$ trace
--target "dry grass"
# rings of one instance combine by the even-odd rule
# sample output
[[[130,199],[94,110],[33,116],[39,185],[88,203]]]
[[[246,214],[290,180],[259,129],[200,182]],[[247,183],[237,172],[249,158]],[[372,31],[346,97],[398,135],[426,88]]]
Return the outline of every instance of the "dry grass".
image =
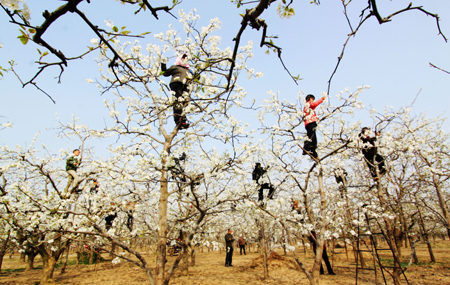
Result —
[[[170,283],[175,285],[196,284],[218,285],[223,284],[271,284],[275,285],[286,284],[308,284],[306,277],[292,261],[292,255],[282,256],[280,251],[269,259],[269,279],[262,280],[263,272],[261,259],[258,253],[249,253],[242,255],[236,250],[233,257],[233,267],[224,267],[225,253],[211,252],[197,252],[196,265],[190,268],[188,276],[183,276],[177,271]],[[131,284],[149,284],[147,277],[141,269],[131,264],[124,262],[116,266],[112,266],[111,262],[105,262],[95,265],[81,265],[77,268],[73,265],[69,265],[65,274],[60,274],[58,267],[55,271],[54,278],[55,284]],[[426,245],[420,244],[417,249],[420,263],[410,267],[406,274],[410,284],[442,285],[450,284],[450,241],[439,241],[434,244],[434,253],[438,262],[430,265]],[[25,264],[21,263],[15,254],[11,260],[7,255],[4,259],[2,272],[0,276],[0,284],[39,284],[42,269],[38,268],[29,272],[24,272]],[[334,261],[334,266],[344,266],[335,269],[337,275],[333,276],[325,274],[321,278],[320,284],[329,285],[341,285],[355,284],[355,271],[354,266],[349,267],[345,254],[340,253]],[[359,271],[358,284],[376,284],[373,271],[363,272]],[[297,252],[300,260],[306,264],[307,268],[311,268],[313,257],[312,250],[307,249],[306,255],[302,249]],[[145,255],[151,268],[155,268],[155,257],[151,255]],[[403,249],[404,257],[401,261],[406,263],[409,259],[410,249]],[[382,258],[383,262],[389,263],[392,258],[387,253]],[[35,264],[36,268],[42,266],[40,260],[37,256]],[[378,271],[378,284],[384,284],[382,277]],[[367,256],[366,261],[368,265],[374,264]],[[172,263],[175,257],[169,257],[168,265]],[[387,275],[388,284],[392,284],[391,278]],[[72,264],[75,256],[71,255]],[[407,284],[404,280],[401,284]]]

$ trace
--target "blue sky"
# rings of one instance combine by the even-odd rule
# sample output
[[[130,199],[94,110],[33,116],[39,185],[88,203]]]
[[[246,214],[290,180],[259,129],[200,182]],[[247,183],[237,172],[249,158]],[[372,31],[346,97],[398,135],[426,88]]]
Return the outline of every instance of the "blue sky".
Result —
[[[334,99],[336,94],[347,87],[353,90],[358,86],[370,85],[371,89],[364,92],[362,100],[367,108],[372,107],[381,111],[384,105],[400,108],[409,105],[422,87],[421,92],[413,108],[414,113],[427,113],[430,117],[442,114],[448,116],[450,76],[429,66],[429,62],[450,71],[450,47],[438,33],[435,19],[417,11],[410,11],[394,18],[391,22],[379,26],[375,18],[371,18],[349,42],[342,62],[333,80],[330,93],[330,100]],[[243,75],[238,83],[246,88],[249,100],[254,98],[259,103],[269,97],[267,90],[279,92],[280,97],[294,101],[299,91],[318,95],[327,90],[327,83],[349,32],[348,24],[344,16],[341,1],[324,1],[318,6],[309,4],[309,1],[294,1],[296,15],[289,19],[279,19],[275,4],[260,16],[268,23],[268,34],[279,36],[273,42],[283,48],[282,56],[292,74],[303,77],[297,86],[284,70],[276,55],[265,55],[265,48],[259,48],[261,32],[247,28],[242,39],[242,43],[252,40],[254,44],[254,58],[248,62],[248,66],[265,73],[264,78],[249,80]],[[56,151],[61,148],[72,148],[73,142],[54,140],[58,123],[57,112],[60,122],[70,121],[73,115],[92,128],[101,128],[109,117],[103,106],[103,99],[114,97],[110,94],[101,95],[95,84],[87,84],[85,80],[99,78],[94,54],[78,61],[70,62],[62,77],[62,83],[58,84],[55,78],[59,73],[57,69],[48,70],[37,79],[40,87],[50,93],[57,103],[53,103],[31,85],[23,89],[16,77],[10,72],[0,81],[0,122],[13,122],[14,128],[0,131],[0,143],[10,146],[30,144],[35,134],[41,132],[38,142],[46,144],[50,149]],[[158,21],[148,12],[133,15],[137,7],[108,0],[82,2],[79,7],[96,25],[106,28],[104,20],[111,20],[118,26],[126,26],[134,33],[149,31],[153,33],[140,43],[154,42],[153,34],[166,31],[169,23],[181,30],[181,24],[168,14],[160,13]],[[255,4],[238,9],[230,1],[184,0],[178,8],[188,12],[195,7],[201,18],[197,27],[205,26],[211,18],[217,17],[224,23],[219,33],[222,37],[222,47],[233,46],[232,40],[239,30],[241,18],[238,14]],[[0,37],[0,66],[7,67],[7,61],[14,59],[17,64],[16,69],[23,79],[28,79],[38,70],[34,62],[38,56],[35,44],[31,43],[25,46],[16,38],[19,34],[18,27],[9,23],[5,13],[0,13],[1,32]],[[66,56],[73,56],[85,49],[95,35],[76,15],[70,14],[58,20],[58,24],[51,27],[44,37],[48,42],[64,52]],[[442,32],[450,38],[450,4],[446,1],[428,0],[413,2],[414,6],[422,5],[427,11],[440,14]],[[52,11],[64,2],[45,0],[28,0],[32,13],[31,24],[42,24],[42,10]],[[387,15],[408,5],[410,1],[380,1],[379,8],[382,15]],[[368,1],[358,1],[349,6],[349,15],[355,27],[360,13]],[[245,114],[235,114],[238,118],[250,122],[253,129],[260,127],[253,111]],[[361,112],[355,120],[366,120],[365,115],[369,112]],[[161,6],[172,1],[157,1]],[[450,130],[449,122],[444,125],[446,131]]]

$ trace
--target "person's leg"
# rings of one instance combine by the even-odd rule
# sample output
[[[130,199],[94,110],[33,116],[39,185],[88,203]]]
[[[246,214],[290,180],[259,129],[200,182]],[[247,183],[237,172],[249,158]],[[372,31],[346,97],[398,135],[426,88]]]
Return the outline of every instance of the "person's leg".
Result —
[[[377,162],[380,175],[382,175],[386,173],[385,163],[384,161],[384,157],[380,156],[382,155],[377,154],[376,157],[376,162]]]
[[[232,247],[226,246],[226,259],[225,266],[230,266],[231,264],[231,263]]]
[[[371,175],[371,176],[375,178],[377,176],[376,173],[376,166],[374,165],[375,161],[374,162],[375,154],[367,153],[368,154],[364,154],[365,159],[370,171]]]
[[[230,253],[229,266],[232,266],[232,258],[233,252],[234,250],[232,246],[230,248]]]
[[[305,141],[304,148],[306,151],[313,152],[313,155],[316,154],[315,156],[317,156],[317,154],[315,153],[317,146],[317,139],[315,130],[317,126],[317,124],[316,122],[312,122],[312,123],[307,124],[305,128],[306,128],[308,139],[309,140]],[[303,155],[308,154],[304,152]]]
[[[76,172],[77,171],[72,170],[68,170],[67,173],[72,176],[73,180],[71,186],[72,189],[74,189],[77,185],[79,181],[79,178]]]
[[[272,185],[269,185],[268,189],[269,189],[268,197],[269,199],[273,199],[273,196],[275,189]]]
[[[324,261],[327,268],[328,273],[333,275],[336,273],[334,273],[328,258],[327,252],[325,248],[324,248],[322,256],[322,258]],[[323,269],[322,267],[322,271],[323,273]]]
[[[264,199],[263,192],[264,188],[261,186],[258,191],[258,201],[262,201]]]
[[[246,252],[245,245],[243,245],[244,253],[245,256],[246,254]]]

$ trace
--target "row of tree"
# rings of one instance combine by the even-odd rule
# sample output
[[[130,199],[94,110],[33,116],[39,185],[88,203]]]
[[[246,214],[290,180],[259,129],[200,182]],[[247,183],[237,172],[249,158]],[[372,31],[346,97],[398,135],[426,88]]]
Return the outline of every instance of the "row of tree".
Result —
[[[252,56],[250,43],[235,50],[219,48],[220,37],[214,34],[221,24],[216,19],[200,30],[195,28],[196,14],[180,12],[186,35],[184,41],[176,29],[156,36],[162,45],[149,44],[144,50],[137,41],[123,43],[115,36],[99,43],[102,92],[116,97],[105,101],[111,118],[103,129],[92,129],[76,121],[59,125],[59,136],[72,138],[81,150],[82,162],[79,170],[81,194],[70,191],[70,181],[62,165],[70,151],[55,152],[44,147],[11,148],[3,145],[0,150],[1,192],[0,202],[2,253],[9,247],[17,247],[27,256],[30,268],[37,253],[43,258],[42,285],[51,280],[56,263],[71,245],[79,244],[106,251],[135,264],[145,271],[151,284],[168,284],[176,269],[183,265],[185,273],[188,269],[188,254],[194,256],[196,244],[218,249],[228,227],[255,240],[282,240],[287,249],[295,250],[295,238],[316,231],[317,253],[313,268],[308,269],[293,250],[295,260],[312,284],[318,284],[323,242],[334,237],[344,237],[351,243],[355,240],[356,228],[366,223],[365,214],[378,219],[372,226],[383,232],[395,258],[394,283],[400,284],[401,243],[407,240],[412,243],[418,235],[427,242],[431,251],[430,234],[445,231],[450,235],[447,199],[448,193],[448,135],[440,129],[444,119],[412,115],[409,108],[372,113],[373,126],[382,134],[377,142],[378,150],[386,160],[388,173],[374,181],[361,154],[362,144],[359,138],[362,123],[353,119],[365,107],[359,98],[365,87],[339,94],[334,105],[329,98],[320,110],[318,161],[302,155],[305,138],[303,110],[304,94],[299,93],[296,103],[281,99],[275,93],[259,108],[258,115],[262,126],[259,132],[232,116],[238,112],[252,113],[254,106],[245,106],[246,91],[236,83],[242,72],[255,77],[261,75],[246,66],[246,61]],[[184,99],[189,102],[183,112],[191,120],[190,128],[184,131],[170,124],[174,99],[167,83],[160,76],[160,65],[169,61],[172,54],[182,52],[191,55],[190,64],[200,76],[198,80],[192,81]],[[271,166],[264,179],[276,188],[274,199],[261,204],[257,200],[257,185],[250,179],[255,161]],[[183,250],[173,264],[167,264],[167,246],[181,237]],[[101,142],[109,149],[109,157],[98,157],[92,146]],[[144,255],[144,249],[153,252],[157,267],[152,271]],[[335,173],[343,169],[348,173],[344,184],[336,184]],[[183,153],[188,157],[182,162],[183,172],[177,176],[173,170]],[[99,193],[89,191],[94,177],[100,182]],[[292,210],[292,200],[299,200],[300,212]],[[134,256],[115,253],[113,247],[118,247]],[[104,219],[109,216],[115,216],[110,225]],[[117,54],[109,54],[112,45]],[[261,243],[262,252],[266,255],[265,245]]]

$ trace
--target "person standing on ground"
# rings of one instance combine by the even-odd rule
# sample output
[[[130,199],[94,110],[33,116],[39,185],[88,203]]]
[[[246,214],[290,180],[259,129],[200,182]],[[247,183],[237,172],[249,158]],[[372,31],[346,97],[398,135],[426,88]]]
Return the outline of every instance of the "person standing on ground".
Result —
[[[234,239],[231,229],[228,229],[228,233],[225,235],[226,247],[226,258],[225,267],[233,266],[232,265],[233,246]]]
[[[327,269],[329,275],[336,275],[333,270],[329,261],[326,249],[326,247],[325,242],[323,246],[322,260],[325,262]],[[310,236],[308,238],[311,243],[312,243],[313,247],[313,251],[316,256],[317,244],[316,234],[315,231],[312,231]],[[321,261],[320,270],[320,274],[322,275],[324,274],[324,270]]]
[[[244,255],[246,255],[245,247],[246,243],[246,242],[243,236],[241,236],[238,241],[238,242],[240,249],[240,255],[242,255],[242,251],[244,251]]]
[[[77,187],[79,182],[79,178],[76,172],[78,168],[81,161],[79,161],[77,157],[78,157],[80,153],[80,149],[75,149],[71,155],[67,158],[66,163],[66,172],[73,178],[71,186],[70,193],[76,192],[80,192],[79,188],[78,190],[74,188]]]
[[[308,140],[305,141],[304,146],[303,155],[311,155],[313,158],[318,159],[317,148],[317,140],[316,131],[318,118],[315,112],[316,107],[321,104],[325,100],[325,96],[318,100],[314,102],[315,96],[311,94],[308,94],[305,99],[306,101],[304,109],[304,115],[305,127],[307,132]]]

